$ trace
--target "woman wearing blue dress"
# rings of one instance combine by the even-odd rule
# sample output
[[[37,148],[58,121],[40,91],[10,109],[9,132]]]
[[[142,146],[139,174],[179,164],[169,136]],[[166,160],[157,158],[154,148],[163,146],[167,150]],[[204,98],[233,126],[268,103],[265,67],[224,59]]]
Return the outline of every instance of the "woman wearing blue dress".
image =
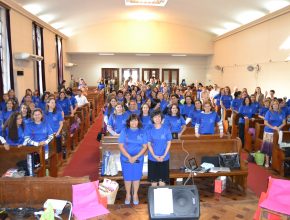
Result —
[[[62,129],[64,120],[62,111],[61,111],[57,108],[55,99],[54,98],[50,98],[47,100],[47,104],[45,114],[45,120],[49,125],[51,127],[54,134],[56,138],[56,142],[57,152],[59,153],[62,151],[61,134]]]
[[[239,128],[239,138],[241,139],[242,143],[242,148],[244,145],[244,133],[245,123],[245,119],[248,118],[252,120],[254,120],[255,111],[255,107],[252,106],[251,104],[252,104],[251,100],[249,96],[245,97],[241,106],[240,107],[238,112],[239,120],[238,124]]]
[[[150,129],[152,125],[152,121],[151,121],[149,105],[145,103],[144,103],[141,108],[140,118],[142,122],[143,128],[145,130],[146,130]]]
[[[51,127],[43,119],[43,114],[41,109],[37,108],[32,112],[32,122],[26,125],[24,131],[24,145],[38,146],[43,145],[45,146],[45,159],[48,159],[49,150],[48,146],[49,142],[53,139],[53,135],[54,133]]]
[[[6,141],[9,146],[17,146],[19,147],[23,145],[24,141],[24,123],[20,112],[14,112],[10,117],[4,127],[6,132]]]
[[[107,130],[111,135],[116,136],[120,134],[122,130],[126,127],[126,121],[128,118],[128,117],[127,113],[124,112],[124,108],[122,104],[123,103],[117,103],[114,113],[110,115],[108,122]]]
[[[178,105],[176,104],[172,104],[169,108],[169,114],[165,116],[165,119],[164,124],[168,126],[169,127],[172,134],[172,136],[174,139],[178,139],[178,138],[186,128],[185,121],[182,115],[180,115],[180,111]]]
[[[265,125],[263,139],[263,143],[261,148],[261,152],[265,154],[265,159],[266,157],[265,163],[265,167],[269,167],[269,162],[272,155],[273,135],[274,130],[279,131],[285,126],[286,122],[285,116],[283,112],[279,109],[279,103],[277,100],[273,100],[270,106],[270,110],[266,113],[264,123]]]
[[[215,125],[218,124],[219,129],[220,133],[220,137],[223,137],[223,125],[221,120],[217,113],[215,111],[211,111],[212,107],[210,102],[205,102],[203,105],[204,111],[201,112],[197,121],[195,125],[195,136],[198,137],[202,134],[214,134],[215,132]]]
[[[65,116],[69,115],[73,116],[74,115],[73,108],[69,99],[68,97],[67,99],[65,92],[60,92],[59,95],[59,99],[56,100],[57,105],[61,106],[61,108],[63,111]]]
[[[140,183],[140,179],[142,178],[142,172],[144,160],[144,154],[147,149],[147,137],[146,132],[142,129],[142,124],[139,118],[135,113],[129,116],[126,122],[126,128],[122,130],[122,131],[119,137],[119,146],[121,153],[120,161],[121,159],[122,172],[125,184],[126,194],[125,204],[130,204],[131,200],[131,188],[133,185],[133,201],[134,205],[139,205],[138,191]]]
[[[169,183],[169,166],[170,152],[169,154],[171,144],[172,136],[170,130],[167,126],[162,124],[163,115],[162,115],[161,111],[155,111],[151,113],[151,118],[153,122],[152,128],[147,132],[148,138],[148,150],[149,148],[148,157],[148,179],[151,183],[152,186],[157,186],[159,183],[159,186],[163,186],[167,183]]]

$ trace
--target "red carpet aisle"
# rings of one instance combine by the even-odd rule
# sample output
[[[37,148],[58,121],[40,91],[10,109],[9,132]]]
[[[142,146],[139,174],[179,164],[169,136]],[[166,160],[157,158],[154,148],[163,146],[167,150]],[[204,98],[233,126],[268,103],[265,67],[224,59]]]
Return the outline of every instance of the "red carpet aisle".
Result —
[[[98,118],[96,120],[89,129],[84,138],[79,145],[76,151],[73,155],[68,165],[64,168],[63,175],[64,176],[80,177],[85,176],[89,176],[91,180],[96,180],[98,177],[99,150],[99,145],[100,143],[96,140],[98,132],[102,129],[103,114],[99,114]]]

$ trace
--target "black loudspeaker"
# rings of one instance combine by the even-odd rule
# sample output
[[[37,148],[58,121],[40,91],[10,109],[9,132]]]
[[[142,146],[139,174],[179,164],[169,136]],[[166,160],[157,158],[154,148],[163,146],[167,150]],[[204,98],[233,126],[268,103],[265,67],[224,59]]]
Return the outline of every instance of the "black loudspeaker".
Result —
[[[160,220],[171,219],[169,220],[178,219],[184,219],[198,220],[200,216],[200,207],[199,196],[197,188],[195,185],[188,185],[184,186],[175,186],[153,187],[149,187],[148,192],[148,203],[149,215],[150,219],[155,220]],[[154,209],[154,189],[158,189],[159,188],[167,188],[172,190],[173,202],[173,213],[167,215],[155,214]]]
[[[24,75],[24,71],[17,71],[17,76],[23,76]]]

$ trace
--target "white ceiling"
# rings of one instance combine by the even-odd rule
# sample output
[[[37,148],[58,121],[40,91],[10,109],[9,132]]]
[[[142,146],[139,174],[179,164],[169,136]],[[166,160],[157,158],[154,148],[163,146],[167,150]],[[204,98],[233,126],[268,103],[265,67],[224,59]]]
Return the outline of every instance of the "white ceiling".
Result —
[[[38,7],[38,9],[29,10],[31,13],[36,15],[63,33],[69,36],[80,31],[85,27],[90,26],[109,21],[133,19],[134,15],[138,12],[147,13],[147,19],[171,23],[188,26],[219,35],[253,20],[250,13],[258,12],[258,17],[269,14],[272,11],[286,6],[290,4],[290,0],[168,0],[166,7],[125,6],[124,0],[34,0],[14,0],[26,9],[33,5]],[[283,6],[275,6],[274,4],[280,3]],[[245,19],[249,21],[241,21]],[[43,18],[45,15],[47,18]]]

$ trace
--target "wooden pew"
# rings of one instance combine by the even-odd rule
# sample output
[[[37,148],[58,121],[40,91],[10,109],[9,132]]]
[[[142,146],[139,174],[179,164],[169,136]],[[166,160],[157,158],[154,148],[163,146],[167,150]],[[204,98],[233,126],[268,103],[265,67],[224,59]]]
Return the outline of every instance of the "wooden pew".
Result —
[[[182,135],[180,136],[180,140],[204,140],[217,139],[229,139],[232,137],[229,135],[223,135],[223,137],[221,138],[219,134],[215,134],[213,135],[200,135],[200,137],[196,137],[195,135]]]
[[[272,165],[271,167],[278,172],[281,176],[285,176],[284,173],[284,166],[283,164],[285,160],[290,160],[290,156],[286,157],[285,153],[285,149],[281,148],[279,144],[278,143],[279,135],[277,131],[275,131],[273,137],[273,142],[272,161]],[[283,135],[282,142],[290,143],[290,131],[283,131]],[[288,149],[290,149],[289,147]]]
[[[239,120],[238,113],[236,111],[233,111],[232,120],[231,134],[232,138],[234,138],[238,137],[238,128],[239,130],[238,126],[238,122]]]
[[[186,178],[189,174],[179,168],[184,167],[184,161],[187,155],[186,150],[189,154],[188,159],[194,157],[196,158],[198,164],[200,164],[202,156],[213,156],[222,153],[236,152],[241,153],[241,142],[239,138],[234,139],[220,139],[198,140],[173,140],[171,145],[170,152],[170,179],[181,178]],[[236,170],[232,170],[229,172],[207,173],[197,173],[193,178],[200,177],[209,177],[228,176],[232,178],[233,182],[240,186],[245,191],[247,187],[247,178],[248,172],[246,163],[240,158],[241,169]],[[101,152],[109,151],[113,154],[117,154],[120,152],[118,147],[118,143],[115,142],[103,141],[101,145]],[[110,177],[110,179],[119,180],[123,179],[121,172],[116,176]],[[147,178],[147,174],[144,174],[142,178],[145,179]],[[101,175],[100,179],[104,178]]]
[[[232,114],[232,110],[230,109],[226,109],[223,115],[223,118],[221,118],[222,122],[223,122],[224,132],[227,133],[229,129],[229,122],[228,118],[231,118]]]
[[[65,120],[69,122],[68,125],[69,125],[68,127],[71,141],[70,150],[73,150],[78,144],[78,133],[79,131],[74,132],[74,134],[71,134],[70,132],[70,128],[74,121],[74,116],[65,116]]]
[[[80,127],[78,134],[78,142],[79,142],[83,139],[84,135],[85,122],[84,121],[84,115],[83,111],[79,110],[77,110],[76,113],[80,119],[81,120]]]
[[[60,177],[56,178],[50,177],[41,177],[37,178],[31,177],[25,177],[21,178],[0,178],[0,207],[7,207],[11,208],[22,207],[42,207],[44,203],[48,198],[72,201],[72,185],[88,182],[90,182],[89,177]]]
[[[11,145],[9,151],[5,150],[3,145],[0,145],[0,173],[1,177],[9,168],[17,168],[16,163],[20,161],[28,159],[27,158],[27,154],[35,152],[39,153],[40,157],[40,167],[36,169],[35,170],[35,175],[39,177],[45,176],[46,170],[45,157],[45,153],[44,146],[33,147],[29,146],[23,146],[19,148]]]
[[[248,118],[246,119],[245,120],[244,137],[245,142],[244,145],[245,150],[249,151],[248,152],[256,151],[259,150],[254,148],[254,143],[252,135],[249,131],[250,128],[255,129],[255,125],[256,123],[263,124],[264,122],[264,120],[256,117],[254,121]]]

